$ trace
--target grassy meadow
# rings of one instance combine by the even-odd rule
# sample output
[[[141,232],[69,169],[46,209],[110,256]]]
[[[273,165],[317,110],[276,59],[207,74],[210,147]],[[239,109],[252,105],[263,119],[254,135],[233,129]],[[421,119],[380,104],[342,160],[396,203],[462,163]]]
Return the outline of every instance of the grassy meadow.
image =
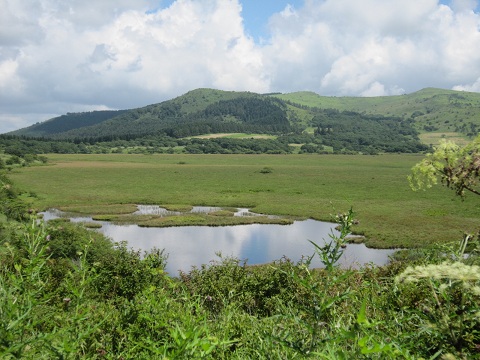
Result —
[[[435,146],[439,145],[442,140],[452,141],[453,142],[460,146],[466,146],[470,141],[460,134],[456,132],[426,132],[419,135],[420,140],[425,144]]]
[[[53,207],[94,214],[115,214],[132,212],[133,204],[156,204],[168,207],[196,205],[201,206],[247,207],[255,212],[331,221],[331,214],[353,207],[360,223],[354,229],[356,233],[365,235],[367,246],[388,248],[399,247],[420,247],[459,240],[464,232],[479,231],[480,200],[471,195],[464,202],[447,189],[440,186],[425,192],[411,192],[406,178],[412,166],[421,159],[421,155],[383,155],[379,156],[341,155],[310,156],[306,155],[127,155],[118,154],[97,155],[48,155],[50,165],[18,168],[9,175],[18,186],[34,195],[32,206],[42,209]]]

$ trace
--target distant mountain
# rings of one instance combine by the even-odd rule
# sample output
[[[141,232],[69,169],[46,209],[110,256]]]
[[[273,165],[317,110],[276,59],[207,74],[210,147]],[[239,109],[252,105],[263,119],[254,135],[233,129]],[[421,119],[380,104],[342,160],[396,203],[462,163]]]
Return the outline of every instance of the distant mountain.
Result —
[[[11,135],[81,141],[109,140],[116,139],[133,139],[157,134],[174,138],[182,138],[213,133],[257,133],[279,135],[305,133],[320,135],[327,139],[340,133],[326,133],[321,124],[329,116],[339,124],[346,121],[341,127],[329,126],[343,133],[358,122],[379,130],[382,117],[393,123],[403,124],[397,130],[416,138],[406,127],[411,127],[419,133],[429,134],[433,133],[443,137],[455,134],[460,137],[475,136],[480,128],[480,94],[429,88],[407,95],[376,97],[326,97],[310,92],[262,94],[204,89],[193,90],[174,99],[136,109],[113,111],[98,111],[79,113],[71,113],[9,133]]]

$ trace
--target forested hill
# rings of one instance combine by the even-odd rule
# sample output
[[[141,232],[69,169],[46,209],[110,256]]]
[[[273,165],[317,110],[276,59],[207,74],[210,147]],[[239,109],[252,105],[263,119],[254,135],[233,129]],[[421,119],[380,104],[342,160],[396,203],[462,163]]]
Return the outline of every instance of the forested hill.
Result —
[[[81,113],[71,113],[15,131],[0,137],[9,140],[9,148],[14,137],[39,141],[64,141],[80,145],[81,151],[86,151],[84,145],[118,141],[131,141],[131,144],[107,144],[118,149],[138,148],[139,144],[148,143],[158,151],[177,151],[179,147],[188,152],[225,152],[250,151],[290,152],[289,144],[295,144],[301,152],[359,152],[366,153],[389,152],[416,152],[426,150],[426,146],[441,138],[454,136],[462,140],[475,136],[480,128],[480,94],[428,88],[408,95],[363,98],[355,97],[327,97],[309,92],[263,94],[205,89],[194,90],[174,99],[136,109],[113,111],[96,111]],[[218,134],[240,134],[268,134],[270,143],[261,143],[260,139],[249,144],[245,141],[210,139],[190,139],[195,136]],[[52,146],[41,145],[41,149],[58,149],[58,145]]]
[[[71,114],[23,129],[10,133],[10,135],[23,135],[31,137],[47,137],[55,139],[112,139],[116,138],[131,139],[153,134],[165,135],[177,138],[213,133],[234,132],[245,132],[279,134],[291,132],[292,128],[286,112],[287,106],[283,100],[252,93],[229,92],[207,89],[198,89],[172,100],[122,112],[114,116],[105,117],[99,121],[93,121],[89,118],[99,118],[98,112]],[[75,127],[65,128],[65,123],[73,124],[72,118],[80,118],[87,120],[83,124],[77,121]]]
[[[368,115],[378,115],[399,117],[405,120],[411,119],[413,128],[423,134],[422,138],[429,144],[432,136],[445,137],[456,137],[456,140],[475,137],[480,132],[480,93],[430,88],[426,88],[409,94],[394,96],[364,97],[333,97],[321,96],[312,92],[298,92],[287,94],[278,94],[274,96],[298,107],[332,109],[355,112]]]
[[[56,117],[44,122],[38,123],[11,133],[13,135],[19,135],[31,137],[48,137],[55,134],[59,134],[67,132],[73,129],[95,125],[114,117],[118,116],[128,111],[129,110],[118,110],[116,111],[96,111],[76,113],[69,113]]]
[[[312,120],[319,109],[332,109],[376,116],[394,117],[407,121],[420,133],[456,133],[460,136],[474,136],[480,131],[480,94],[439,89],[427,88],[411,94],[396,96],[372,97],[328,97],[309,92],[263,95],[246,92],[223,91],[210,89],[197,89],[171,100],[135,109],[115,111],[96,111],[81,113],[70,113],[9,133],[13,135],[54,138],[59,139],[136,137],[158,133],[179,137],[222,132],[256,132],[273,134],[302,131],[314,127]]]

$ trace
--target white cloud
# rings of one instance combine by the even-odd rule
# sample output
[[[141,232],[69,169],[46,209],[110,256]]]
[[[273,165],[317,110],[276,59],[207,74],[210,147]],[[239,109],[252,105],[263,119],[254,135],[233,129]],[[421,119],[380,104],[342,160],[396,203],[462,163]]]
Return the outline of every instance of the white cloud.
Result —
[[[471,84],[459,85],[453,87],[454,90],[463,91],[476,92],[480,92],[480,76],[476,81]]]
[[[411,92],[429,86],[451,88],[457,83],[480,76],[480,15],[466,8],[472,9],[472,3],[453,9],[434,0],[419,0],[395,1],[371,0],[360,1],[346,0],[307,0],[302,9],[280,13],[273,17],[270,23],[273,36],[266,52],[272,68],[271,78],[272,86],[284,91],[292,91],[306,88],[323,94],[350,95],[380,94],[387,95],[396,94],[400,89]]]
[[[256,44],[244,28],[239,0],[178,0],[166,9],[158,8],[159,0],[110,0],[98,1],[76,0],[0,0],[0,113],[22,115],[31,122],[33,113],[38,113],[38,120],[43,120],[45,114],[62,114],[65,109],[126,108],[162,101],[199,87],[209,87],[227,90],[246,90],[258,92],[311,90],[326,95],[389,95],[415,91],[428,86],[480,91],[480,15],[476,10],[477,1],[453,0],[450,6],[440,4],[437,0],[363,0],[305,0],[304,6],[288,7],[271,17],[269,24],[271,38]],[[0,120],[0,132],[7,131],[6,122]],[[18,121],[18,128],[25,124]]]
[[[198,1],[179,0],[167,9],[156,11],[149,11],[148,1],[111,1],[99,2],[42,0],[35,10],[31,10],[29,17],[41,31],[42,36],[25,43],[22,39],[25,33],[23,29],[18,30],[16,36],[10,36],[12,45],[2,47],[0,54],[0,88],[2,112],[14,112],[13,104],[27,101],[40,107],[48,103],[60,103],[103,105],[115,108],[126,108],[161,101],[198,87],[214,87],[224,89],[247,90],[263,92],[269,89],[263,73],[261,53],[252,40],[244,35],[240,6],[237,1]],[[28,1],[12,0],[5,3],[14,12],[13,8]]]
[[[41,27],[38,22],[38,18],[34,15],[42,12],[40,2],[14,1],[10,0],[0,0],[0,8],[2,9],[0,13],[0,47],[8,46],[24,44],[41,39],[43,32]]]

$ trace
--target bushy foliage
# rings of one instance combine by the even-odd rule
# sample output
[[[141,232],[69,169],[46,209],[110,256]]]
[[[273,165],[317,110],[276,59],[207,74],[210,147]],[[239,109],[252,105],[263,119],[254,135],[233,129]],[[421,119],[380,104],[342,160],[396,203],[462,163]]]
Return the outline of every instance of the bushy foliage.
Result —
[[[325,246],[317,246],[315,254],[294,262],[287,258],[260,266],[250,266],[239,259],[226,257],[181,274],[179,278],[171,278],[164,271],[166,256],[159,249],[145,255],[128,249],[125,244],[113,244],[103,237],[76,224],[41,222],[33,216],[26,221],[3,221],[0,243],[0,358],[81,358],[224,359],[269,358],[362,359],[474,358],[479,356],[480,273],[478,267],[478,238],[466,237],[460,246],[445,247],[413,262],[395,261],[384,267],[369,266],[356,270],[339,269],[337,260],[347,243],[344,238],[355,224],[353,210],[336,215],[340,235],[332,235]],[[310,269],[312,256],[320,256],[325,269]],[[470,241],[474,245],[467,260],[463,255]]]
[[[436,147],[434,152],[429,154],[419,163],[412,168],[412,173],[409,177],[410,184],[413,190],[427,189],[438,183],[438,179],[444,185],[453,190],[458,196],[465,197],[466,191],[480,196],[479,182],[480,178],[480,137],[477,138],[465,146],[461,147],[452,142],[446,141],[441,142],[439,146]]]
[[[19,192],[5,174],[0,173],[0,213],[8,218],[21,221],[30,218],[28,214],[29,210],[26,204],[18,199]]]
[[[366,268],[358,271],[334,269],[319,271],[309,269],[305,260],[295,264],[286,258],[266,266],[250,267],[236,259],[228,258],[194,269],[177,279],[166,276],[162,270],[164,258],[155,254],[141,258],[122,247],[112,249],[108,263],[116,262],[107,273],[103,265],[88,260],[93,249],[88,245],[72,258],[53,259],[49,249],[49,228],[34,221],[16,230],[22,241],[2,244],[0,254],[3,266],[0,272],[1,298],[0,353],[3,358],[63,357],[106,358],[253,358],[308,358],[412,358],[439,355],[475,356],[478,342],[478,303],[475,299],[479,279],[471,279],[467,292],[457,292],[455,285],[434,284],[433,291],[427,282],[408,286],[412,273],[421,275],[428,266],[402,271],[396,263],[384,268]],[[450,320],[448,329],[443,325],[447,316]],[[457,281],[459,287],[466,289],[461,281]],[[469,271],[478,274],[472,266]]]

